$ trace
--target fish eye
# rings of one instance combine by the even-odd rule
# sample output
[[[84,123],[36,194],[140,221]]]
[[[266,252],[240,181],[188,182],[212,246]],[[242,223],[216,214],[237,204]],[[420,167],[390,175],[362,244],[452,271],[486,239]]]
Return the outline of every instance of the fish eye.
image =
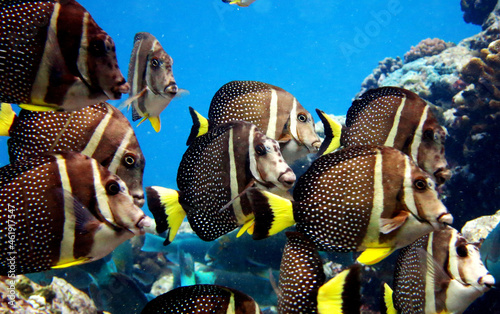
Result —
[[[414,187],[418,190],[425,190],[428,186],[427,181],[423,179],[418,179],[414,181]]]
[[[267,150],[264,144],[258,144],[257,146],[256,144],[255,150],[258,155],[261,156],[265,155],[267,152]]]
[[[103,56],[106,54],[107,50],[105,42],[102,40],[93,40],[90,44],[88,49],[91,55],[92,54],[94,56]]]
[[[151,65],[154,67],[158,67],[159,65],[159,60],[157,58],[153,58],[151,61]]]
[[[106,191],[108,195],[114,195],[118,194],[121,190],[121,188],[118,182],[113,180],[106,184]]]
[[[304,114],[301,113],[297,115],[297,117],[298,121],[302,122],[306,122],[307,120],[307,116]]]
[[[456,251],[458,256],[463,258],[468,256],[468,250],[466,246],[467,245],[460,245],[456,247]]]
[[[126,154],[123,158],[124,165],[129,168],[135,165],[136,161],[136,160],[134,155],[129,153],[130,154]]]
[[[428,129],[424,131],[423,136],[425,139],[434,140],[434,131],[432,129]]]

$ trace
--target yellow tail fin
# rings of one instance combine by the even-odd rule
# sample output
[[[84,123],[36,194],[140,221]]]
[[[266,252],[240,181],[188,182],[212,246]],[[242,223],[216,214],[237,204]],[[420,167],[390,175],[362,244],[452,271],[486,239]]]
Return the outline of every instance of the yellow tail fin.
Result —
[[[148,206],[154,217],[157,225],[157,232],[161,233],[162,232],[168,230],[169,234],[167,239],[168,243],[172,242],[180,226],[186,215],[186,214],[179,201],[179,192],[175,190],[157,186],[147,187],[146,190]]]
[[[262,239],[275,234],[295,224],[293,213],[293,203],[289,200],[267,191],[263,191],[253,187],[247,194],[252,199],[252,208],[254,212],[255,220],[255,224],[253,230],[253,239]]]
[[[361,292],[360,265],[354,265],[349,269],[344,270],[319,288],[317,297],[318,309],[318,313],[322,314],[337,313],[344,313],[344,311],[348,313],[359,312],[361,304]]]
[[[13,123],[16,116],[15,112],[13,110],[11,105],[7,103],[1,103],[0,112],[0,136],[9,136],[9,131]]]

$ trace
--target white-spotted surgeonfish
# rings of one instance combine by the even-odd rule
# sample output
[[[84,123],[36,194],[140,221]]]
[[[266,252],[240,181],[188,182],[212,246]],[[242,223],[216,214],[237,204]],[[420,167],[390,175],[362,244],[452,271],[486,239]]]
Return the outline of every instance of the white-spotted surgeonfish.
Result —
[[[123,93],[129,93],[129,87],[118,66],[115,45],[111,37],[101,29],[86,10],[74,0],[56,1],[47,0],[43,1],[16,0],[4,2],[0,7],[0,101],[18,104],[29,110],[58,110],[73,111],[98,102],[110,99],[119,99]]]
[[[365,92],[360,99],[354,100],[348,111],[346,119],[346,127],[342,129],[341,144],[345,147],[356,145],[382,145],[394,147],[409,155],[420,167],[432,176],[437,184],[443,184],[451,175],[445,156],[445,139],[447,132],[439,123],[432,112],[430,106],[416,94],[408,90],[396,87],[382,87]]]
[[[66,151],[76,151],[95,159],[112,173],[118,175],[126,184],[137,206],[142,207],[145,201],[142,183],[145,164],[145,159],[136,137],[133,129],[127,119],[117,108],[105,103],[98,103],[73,112],[33,111],[21,110],[20,115],[16,116],[9,104],[2,103],[0,111],[0,135],[10,136],[7,142],[11,162],[24,158],[30,155]]]
[[[453,219],[438,197],[434,183],[429,174],[418,167],[407,155],[392,147],[367,145],[368,146],[354,146],[322,156],[316,160],[296,184],[293,195],[295,201],[286,200],[265,191],[249,190],[255,217],[253,232],[254,239],[260,239],[276,233],[296,222],[297,230],[313,240],[319,250],[344,252],[355,251],[364,251],[357,261],[366,264],[374,264],[391,254],[395,249],[403,247],[434,230],[439,230],[452,223]]]
[[[354,265],[349,269],[343,271],[327,282],[323,269],[323,265],[317,250],[312,241],[299,232],[287,232],[288,241],[285,246],[280,269],[278,303],[278,313],[319,313],[323,314],[336,313],[360,313],[361,299],[360,287],[361,288],[360,268],[359,264]]]
[[[315,131],[314,121],[311,115],[297,100],[293,95],[279,87],[256,81],[232,81],[222,86],[213,97],[209,110],[208,119],[211,125],[216,125],[236,120],[244,120],[254,124],[269,137],[278,141],[285,159],[290,166],[296,160],[310,153],[317,153],[321,145],[321,140]]]
[[[388,312],[409,313],[423,313],[427,314],[442,313],[462,313],[475,299],[479,297],[495,284],[495,280],[489,273],[481,261],[477,244],[470,243],[454,228],[449,227],[443,230],[433,232],[423,237],[401,250],[396,265],[394,276],[394,293],[386,283],[385,288],[386,308]],[[391,306],[391,300],[394,306]]]
[[[215,285],[203,285],[199,284],[190,286],[180,287],[170,291],[157,297],[148,303],[141,313],[146,314],[155,314],[172,313],[187,314],[198,313],[257,314],[262,313],[257,303],[249,296],[237,290],[223,286]]]
[[[172,241],[186,213],[191,227],[200,238],[206,241],[211,241],[235,229],[253,219],[253,214],[245,191],[251,186],[286,194],[295,182],[295,174],[283,159],[277,142],[264,135],[255,125],[244,121],[234,121],[217,126],[193,141],[183,156],[177,173],[177,183],[179,191],[158,187],[147,187],[146,191],[149,208],[155,217],[158,234],[168,230],[169,234],[167,240]]]
[[[124,241],[145,232],[145,228],[151,225],[152,219],[148,217],[135,205],[123,181],[98,164],[96,160],[76,152],[65,152],[58,154],[49,154],[30,157],[0,168],[0,275],[21,274],[71,266],[93,261],[102,258],[111,252]]]
[[[161,126],[159,114],[166,108],[170,102],[178,94],[178,87],[174,78],[172,69],[173,61],[172,57],[166,53],[159,41],[150,33],[140,32],[135,35],[133,48],[129,65],[128,80],[131,85],[129,99],[125,102],[125,106],[132,106],[132,117],[133,121],[142,119],[139,124],[148,118],[156,132],[160,131]]]

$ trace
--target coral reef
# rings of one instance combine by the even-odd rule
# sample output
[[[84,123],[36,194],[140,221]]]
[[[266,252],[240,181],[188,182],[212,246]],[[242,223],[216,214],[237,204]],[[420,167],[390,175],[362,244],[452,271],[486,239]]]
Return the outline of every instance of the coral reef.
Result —
[[[465,22],[474,24],[478,25],[482,25],[486,19],[493,10],[497,4],[497,0],[461,0],[461,10],[464,12],[463,17]]]
[[[488,235],[500,222],[500,209],[494,215],[482,216],[475,219],[467,222],[464,226],[461,231],[462,235],[470,242],[479,242],[485,239]]]
[[[359,95],[368,89],[386,86],[398,86],[412,91],[416,93],[421,97],[436,104],[444,101],[449,106],[452,101],[452,97],[458,92],[465,88],[466,84],[460,81],[460,70],[474,55],[474,51],[464,44],[460,44],[449,48],[437,55],[420,58],[412,62],[406,63],[400,68],[375,82],[368,76],[363,83]],[[364,84],[368,81],[371,84]]]
[[[47,286],[41,286],[33,282],[24,276],[16,276],[15,280],[7,277],[0,277],[0,313],[24,313],[28,314],[35,313],[39,314],[44,313],[73,313],[90,314],[98,312],[91,299],[84,293],[75,288],[63,279],[54,277],[51,284]]]
[[[412,46],[408,52],[404,56],[404,62],[407,63],[418,59],[427,56],[431,56],[436,55],[448,48],[455,46],[455,44],[450,42],[446,42],[438,38],[430,39],[432,38],[427,38],[418,43],[417,46]]]
[[[379,63],[378,67],[374,69],[372,73],[369,76],[365,78],[361,85],[361,91],[355,96],[357,97],[365,92],[370,89],[376,88],[380,86],[380,82],[386,79],[389,74],[401,68],[403,64],[401,58],[398,56],[396,59],[388,57],[381,61]]]
[[[500,133],[500,32],[497,13],[500,13],[500,9],[498,5],[487,20],[497,21],[482,27],[484,31],[463,40],[456,46],[450,47],[433,56],[426,56],[404,64],[398,69],[375,81],[369,76],[362,85],[362,92],[368,87],[373,88],[383,86],[399,86],[410,90],[432,103],[440,122],[447,128],[449,134],[446,145],[446,157],[454,174],[442,189],[443,201],[455,217],[454,225],[459,229],[467,221],[483,215],[488,215],[500,208],[500,146],[495,136]],[[370,85],[365,84],[369,80]]]

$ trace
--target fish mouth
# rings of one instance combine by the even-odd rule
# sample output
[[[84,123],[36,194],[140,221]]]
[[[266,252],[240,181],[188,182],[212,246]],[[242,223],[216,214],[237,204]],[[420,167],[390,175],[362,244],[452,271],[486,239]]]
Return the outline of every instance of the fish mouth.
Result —
[[[145,215],[141,217],[135,226],[139,231],[139,234],[137,235],[141,235],[145,234],[145,228],[150,227],[152,224],[152,219],[149,217]],[[132,231],[129,229],[127,229],[131,232],[135,234],[137,234],[137,233]]]
[[[118,85],[111,87],[112,88],[108,91],[104,91],[104,92],[109,99],[116,100],[121,98],[122,94],[126,94],[129,93],[130,89],[130,84],[123,79],[122,81],[117,84]]]
[[[319,140],[314,142],[309,146],[307,146],[307,147],[309,151],[309,153],[316,153],[318,152],[320,148],[322,143]]]
[[[296,177],[293,171],[289,168],[278,177],[278,182],[280,182],[287,190],[291,188],[292,188],[296,181]]]
[[[432,223],[431,224],[435,230],[441,230],[449,226],[453,223],[453,217],[449,212],[445,212],[438,216],[437,221]]]
[[[494,287],[496,283],[494,277],[489,273],[486,274],[486,275],[479,278],[478,283],[480,285],[485,286],[490,289]]]
[[[134,204],[138,207],[141,208],[144,206],[145,202],[144,193],[139,193],[135,194],[132,194]]]
[[[213,264],[215,259],[213,258],[207,253],[204,258],[205,261],[207,266],[212,266]]]
[[[451,170],[447,168],[439,168],[438,170],[433,173],[433,175],[435,179],[437,185],[441,185],[451,178]]]
[[[170,95],[172,98],[176,96],[178,92],[178,87],[176,83],[174,82],[171,83],[165,87],[164,92],[166,94]]]

